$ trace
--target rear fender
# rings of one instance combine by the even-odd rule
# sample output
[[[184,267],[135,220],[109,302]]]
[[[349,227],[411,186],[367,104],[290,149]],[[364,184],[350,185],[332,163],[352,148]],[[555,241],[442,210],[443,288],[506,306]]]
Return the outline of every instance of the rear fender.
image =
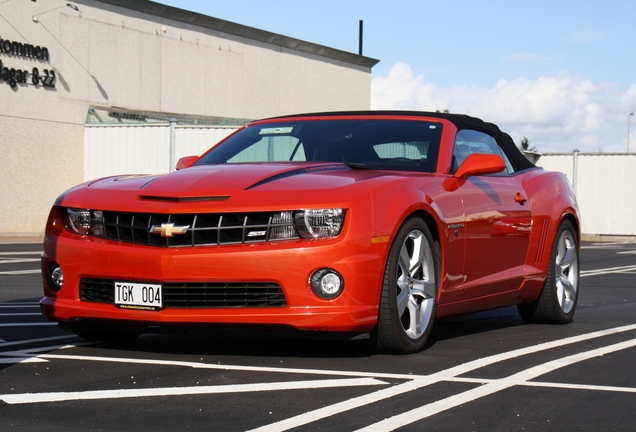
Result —
[[[544,280],[547,273],[556,233],[562,221],[567,218],[572,222],[576,230],[580,248],[580,225],[578,207],[575,196],[568,180],[563,173],[545,171],[541,168],[522,175],[522,184],[528,196],[532,210],[532,231],[526,261],[529,278],[540,278]],[[537,293],[528,293],[535,298]]]

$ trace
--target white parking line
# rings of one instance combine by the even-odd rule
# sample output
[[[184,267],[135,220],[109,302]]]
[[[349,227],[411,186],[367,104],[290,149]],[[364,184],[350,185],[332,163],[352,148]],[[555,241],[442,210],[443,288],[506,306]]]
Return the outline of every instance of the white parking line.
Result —
[[[41,255],[43,251],[21,251],[19,252],[0,252],[0,256],[14,256],[33,255]]]
[[[5,264],[12,264],[31,263],[40,262],[42,258],[13,258],[14,256],[41,255],[41,252],[0,252],[0,257],[4,256],[9,258],[0,259],[0,265]],[[34,274],[41,273],[41,269],[36,269],[18,270],[4,271],[0,272],[0,275],[15,275]]]
[[[519,386],[567,389],[572,389],[596,391],[604,391],[626,393],[636,393],[636,388],[630,387],[603,386],[597,385],[556,383],[537,381],[526,381],[528,382],[519,383]],[[463,377],[455,377],[448,380],[453,382],[470,383],[482,385],[496,381],[496,379],[470,378]]]
[[[20,259],[0,259],[0,264],[24,263],[33,262],[39,262],[42,260],[39,258],[30,258],[26,259],[22,258]]]
[[[535,366],[505,378],[494,381],[467,391],[423,406],[360,429],[356,432],[371,431],[391,431],[463,404],[469,403],[475,400],[507,389],[511,387],[524,384],[537,377],[575,363],[636,346],[636,339],[627,341],[566,357]]]
[[[33,274],[37,274],[41,273],[41,269],[33,269],[35,270],[31,270],[11,271],[6,271],[0,272],[0,275],[14,275]]]
[[[350,379],[314,380],[287,382],[277,382],[250,384],[244,384],[213,386],[181,387],[110,390],[75,392],[38,393],[10,394],[0,395],[0,399],[9,404],[17,404],[66,401],[75,400],[87,400],[160,396],[174,396],[202,394],[216,394],[273,391],[282,390],[317,389],[343,387],[388,385],[388,383],[372,378],[354,378]]]
[[[611,329],[599,331],[519,349],[476,360],[442,371],[426,376],[412,377],[412,381],[370,394],[365,395],[293,417],[255,429],[249,432],[269,432],[289,430],[321,419],[366,405],[391,397],[443,381],[449,381],[458,376],[495,363],[546,350],[613,334],[636,330],[636,325],[629,325]],[[379,376],[373,373],[368,376]]]
[[[39,363],[48,362],[47,360],[36,358],[38,357],[29,357],[15,358],[11,357],[13,358],[0,358],[0,364],[9,364],[30,363]]]
[[[329,370],[258,367],[146,359],[82,356],[44,353],[59,348],[72,348],[73,345],[54,347],[42,347],[2,353],[5,356],[30,357],[42,360],[58,359],[157,365],[166,365],[206,369],[343,376],[349,378],[276,383],[278,390],[290,390],[306,388],[322,383],[326,386],[338,387],[349,381],[355,385],[387,385],[380,379],[393,378],[407,380],[402,383],[280,421],[253,430],[260,431],[281,431],[296,428],[322,419],[412,391],[442,381],[472,382],[482,384],[478,387],[373,425],[362,430],[388,430],[406,425],[453,407],[516,385],[538,386],[543,384],[529,380],[574,363],[636,346],[636,339],[573,355],[530,368],[506,378],[495,380],[461,377],[467,373],[500,362],[551,349],[603,337],[636,330],[636,324],[589,333],[523,348],[472,361],[429,375],[394,374]],[[77,400],[121,397],[167,396],[185,394],[205,394],[253,391],[263,391],[273,384],[255,383],[244,385],[172,388],[134,389],[77,392],[14,394],[0,396],[6,403],[33,403],[57,400]],[[614,387],[589,386],[585,389],[636,392],[635,388],[622,389]],[[568,384],[549,384],[545,386],[567,386]]]
[[[628,273],[636,270],[636,265],[631,265],[629,266],[613,267],[609,268],[590,270],[580,272],[580,277],[594,276],[615,273]]]
[[[5,358],[0,358],[0,364],[36,363],[49,362],[49,360],[35,357],[29,353],[24,352],[18,355],[13,355],[9,352],[0,352],[0,356]],[[0,339],[0,348],[19,345],[25,345],[64,339],[76,338],[76,335],[65,335],[63,336],[57,336],[51,337],[30,339],[7,342],[7,341]],[[69,345],[56,347],[59,349],[67,347]],[[37,349],[43,349],[41,347]]]
[[[34,255],[40,256],[42,253],[42,251],[24,251],[20,252],[0,252],[0,264],[10,264],[33,263],[42,261],[40,257],[36,258],[13,258],[16,257],[21,257],[25,256]],[[39,268],[37,269],[20,270],[4,271],[0,272],[0,275],[16,275],[37,274],[42,272]]]
[[[74,335],[65,335],[63,336],[57,336],[51,337],[30,339],[14,341],[8,342],[4,341],[0,344],[0,348],[8,346],[25,345],[36,343],[47,342],[57,340],[67,339],[77,337]],[[0,355],[6,355],[9,353],[1,353],[0,351]],[[58,346],[57,349],[63,348],[63,346]],[[40,346],[39,350],[43,349]]]
[[[581,384],[570,384],[554,383],[533,381],[528,381],[519,385],[534,387],[555,388],[566,389],[574,389],[578,390],[599,391],[615,392],[628,393],[636,393],[636,388],[621,387],[609,386],[587,385]]]

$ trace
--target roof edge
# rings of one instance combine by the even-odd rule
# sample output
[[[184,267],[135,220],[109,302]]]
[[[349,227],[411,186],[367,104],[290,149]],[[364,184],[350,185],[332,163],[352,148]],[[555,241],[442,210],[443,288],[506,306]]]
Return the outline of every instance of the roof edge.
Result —
[[[155,16],[233,35],[256,41],[262,42],[297,51],[311,54],[363,67],[371,68],[377,64],[380,60],[305,41],[228,21],[194,12],[162,4],[148,0],[96,0],[99,2]]]
[[[495,124],[483,121],[482,119],[464,114],[460,114],[444,112],[411,111],[401,110],[364,110],[362,111],[339,111],[315,113],[309,113],[281,116],[270,118],[283,120],[286,118],[298,117],[341,116],[345,117],[350,116],[403,116],[422,117],[446,119],[452,123],[459,129],[474,129],[488,132],[496,138],[503,147],[507,155],[517,170],[522,170],[536,167],[535,165],[522,154],[520,150],[515,144],[510,135],[503,131]]]

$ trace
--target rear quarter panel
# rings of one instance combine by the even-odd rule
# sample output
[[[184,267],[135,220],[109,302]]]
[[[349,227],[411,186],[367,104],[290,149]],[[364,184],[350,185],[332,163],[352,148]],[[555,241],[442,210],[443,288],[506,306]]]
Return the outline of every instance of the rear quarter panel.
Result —
[[[567,218],[572,222],[577,232],[577,236],[580,240],[580,226],[577,202],[567,177],[563,173],[547,171],[541,168],[528,170],[519,174],[521,183],[526,193],[532,209],[532,232],[526,259],[526,263],[529,280],[537,279],[543,282],[547,273],[556,233],[561,222]],[[535,285],[533,289],[529,289],[528,295],[532,299],[536,298],[544,283]]]

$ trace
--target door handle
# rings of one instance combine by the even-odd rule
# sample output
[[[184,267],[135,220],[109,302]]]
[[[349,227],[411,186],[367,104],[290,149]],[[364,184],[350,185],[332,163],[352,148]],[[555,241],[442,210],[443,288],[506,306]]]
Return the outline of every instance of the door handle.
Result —
[[[527,200],[527,199],[524,195],[519,192],[517,192],[515,198],[514,197],[515,202],[519,203],[520,205],[524,205]]]

